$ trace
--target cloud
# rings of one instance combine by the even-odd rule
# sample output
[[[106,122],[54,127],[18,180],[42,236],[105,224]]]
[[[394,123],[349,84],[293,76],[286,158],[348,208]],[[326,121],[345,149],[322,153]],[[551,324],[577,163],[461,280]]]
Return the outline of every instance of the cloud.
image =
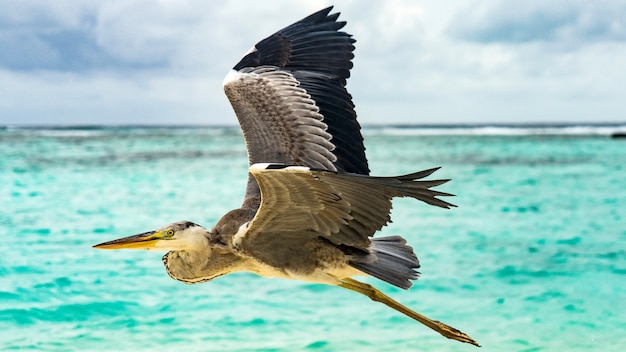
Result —
[[[624,6],[607,2],[587,5],[579,1],[505,3],[499,0],[483,0],[467,8],[467,0],[453,0],[442,2],[406,0],[380,1],[344,0],[334,8],[348,24],[344,29],[357,39],[353,74],[348,83],[361,123],[439,123],[555,121],[624,120],[624,91],[621,87],[626,79],[626,43],[623,39]],[[36,0],[0,1],[0,106],[0,124],[235,124],[236,120],[221,87],[224,75],[255,42],[296,20],[329,5],[330,1],[272,0],[261,2],[182,0],[116,0],[52,1]]]
[[[234,116],[219,84],[213,84],[205,79],[205,75],[180,74],[174,75],[153,75],[149,72],[135,73],[131,76],[115,75],[106,72],[86,74],[68,74],[64,72],[40,72],[36,75],[25,72],[0,70],[1,91],[0,100],[0,125],[9,124],[33,124],[94,125],[154,124],[168,125],[175,124],[235,124]]]
[[[21,1],[2,4],[5,11],[0,14],[0,45],[3,49],[0,53],[0,67],[16,70],[29,70],[33,69],[54,70],[65,70],[84,69],[88,67],[106,65],[109,60],[99,49],[93,41],[93,36],[90,30],[93,26],[92,6],[89,1],[69,5],[67,1],[50,2],[44,1]]]
[[[560,0],[547,2],[535,0],[519,2],[501,1],[481,2],[458,12],[447,31],[454,38],[470,42],[487,43],[508,43],[515,44],[531,42],[562,42],[569,45],[584,45],[590,42],[609,41],[626,41],[626,4],[622,2],[599,1],[597,2]]]
[[[263,29],[267,28],[265,35],[271,34],[284,17],[296,18],[306,12],[294,6],[285,6],[289,1],[279,1],[283,5],[274,7],[255,2],[247,4],[237,2],[190,0],[185,1],[147,0],[123,1],[119,0],[78,2],[67,0],[52,1],[27,0],[16,2],[6,2],[0,17],[0,66],[10,70],[92,71],[113,70],[195,69],[221,59],[224,51],[238,47],[247,38],[240,33],[263,33]],[[247,13],[256,13],[265,21],[238,20],[244,7]],[[311,11],[319,9],[325,5],[316,0],[306,6]],[[255,43],[246,41],[245,47],[249,48]]]

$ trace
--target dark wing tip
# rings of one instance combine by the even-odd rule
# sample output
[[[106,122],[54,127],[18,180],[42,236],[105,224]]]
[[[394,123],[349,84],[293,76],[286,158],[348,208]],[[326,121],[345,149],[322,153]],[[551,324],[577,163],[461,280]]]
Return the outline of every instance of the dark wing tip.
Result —
[[[298,22],[318,22],[326,18],[334,16],[336,20],[339,15],[339,13],[334,14],[329,16],[329,14],[335,6],[331,5],[316,12],[308,16],[307,16],[300,21]]]
[[[432,188],[447,183],[451,179],[422,180],[422,179],[429,176],[441,168],[442,167],[438,167],[429,169],[396,177],[395,179],[407,186],[408,195],[424,202],[428,204],[448,209],[457,206],[436,197],[446,197],[455,196],[453,194],[442,192],[431,189]]]
[[[404,175],[397,177],[400,180],[415,180],[424,178],[429,176],[441,168],[442,167],[436,167],[430,169],[424,170],[417,172]]]
[[[307,67],[313,62],[313,66],[321,65],[316,71],[338,74],[332,64],[325,70],[323,69],[330,64],[323,61],[333,61],[329,59],[347,51],[351,52],[355,48],[351,45],[354,41],[350,34],[338,31],[346,25],[346,21],[337,21],[340,13],[329,14],[334,6],[329,6],[289,25],[260,41],[254,46],[254,50],[242,58],[232,69],[239,70],[245,67],[253,67],[269,65],[290,70],[301,69],[311,69]],[[332,43],[336,45],[347,39],[347,45],[341,44],[327,53],[320,53],[320,49],[328,50],[329,46],[319,48],[318,43],[319,39],[327,44]],[[293,45],[303,42],[308,43],[305,47],[304,55],[299,53],[300,58],[295,56]],[[332,38],[333,33],[346,39]],[[319,60],[323,57],[327,60]]]

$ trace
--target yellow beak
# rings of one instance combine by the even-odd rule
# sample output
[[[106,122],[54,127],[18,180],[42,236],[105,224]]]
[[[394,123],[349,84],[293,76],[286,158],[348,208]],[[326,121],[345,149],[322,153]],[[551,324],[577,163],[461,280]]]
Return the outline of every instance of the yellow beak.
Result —
[[[94,245],[93,248],[102,249],[149,249],[154,247],[157,241],[163,239],[160,232],[151,231],[144,233],[140,234],[122,238]]]

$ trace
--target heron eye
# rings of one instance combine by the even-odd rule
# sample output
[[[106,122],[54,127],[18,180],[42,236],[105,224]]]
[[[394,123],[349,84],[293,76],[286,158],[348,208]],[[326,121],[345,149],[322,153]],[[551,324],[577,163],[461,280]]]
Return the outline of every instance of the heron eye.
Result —
[[[166,234],[166,235],[170,237],[174,235],[174,231],[171,229],[167,231]]]

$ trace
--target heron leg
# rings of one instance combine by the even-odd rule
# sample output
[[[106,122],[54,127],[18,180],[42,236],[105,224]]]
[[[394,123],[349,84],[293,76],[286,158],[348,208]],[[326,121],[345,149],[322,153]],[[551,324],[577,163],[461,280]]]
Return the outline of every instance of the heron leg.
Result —
[[[423,324],[447,338],[456,340],[462,342],[469,343],[479,347],[481,346],[468,335],[450,326],[439,321],[433,320],[412,310],[389,297],[371,285],[367,284],[348,278],[343,278],[339,286],[362,294],[374,301],[380,302],[397,311],[402,313],[411,318]]]

